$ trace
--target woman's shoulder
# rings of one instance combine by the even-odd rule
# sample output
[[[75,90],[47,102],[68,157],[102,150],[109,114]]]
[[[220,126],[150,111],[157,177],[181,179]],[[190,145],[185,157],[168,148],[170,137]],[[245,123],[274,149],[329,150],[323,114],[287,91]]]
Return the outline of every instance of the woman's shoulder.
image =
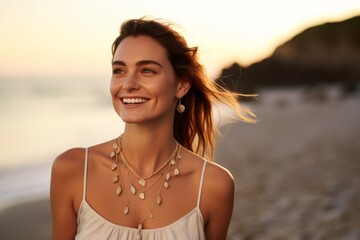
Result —
[[[190,159],[194,166],[193,166],[196,171],[202,171],[204,164],[205,161],[206,163],[204,175],[204,182],[208,182],[205,184],[210,186],[212,191],[218,192],[219,191],[233,191],[234,185],[234,179],[232,175],[229,170],[223,167],[215,162],[207,160],[195,154],[190,152]]]
[[[209,228],[217,228],[213,225],[221,225],[216,219],[223,219],[223,224],[227,222],[231,217],[231,213],[233,208],[235,189],[235,184],[234,179],[230,171],[220,165],[216,163],[211,161],[207,161],[203,182],[202,195],[206,201],[201,201],[201,208],[206,224],[210,223]]]
[[[87,148],[72,148],[65,151],[56,157],[53,163],[52,171],[61,174],[76,174],[84,170],[85,158],[86,149],[90,155],[97,156],[104,155],[113,141],[114,140],[110,140],[110,141],[102,143]]]
[[[85,154],[85,148],[73,148],[68,150],[67,150],[56,157],[54,161],[52,166],[52,170],[53,174],[62,175],[71,175],[78,172],[81,168],[82,170],[84,166]]]
[[[69,203],[75,206],[73,201],[76,199],[76,210],[80,204],[81,198],[83,180],[85,152],[85,148],[74,148],[66,151],[57,156],[52,165],[50,194],[52,205],[56,206],[61,210],[60,204],[64,206]]]
[[[206,188],[208,194],[221,195],[225,196],[229,195],[233,195],[232,194],[234,190],[234,179],[232,175],[229,170],[223,167],[215,162],[209,161],[207,161],[206,172],[205,170],[204,180],[207,187]]]

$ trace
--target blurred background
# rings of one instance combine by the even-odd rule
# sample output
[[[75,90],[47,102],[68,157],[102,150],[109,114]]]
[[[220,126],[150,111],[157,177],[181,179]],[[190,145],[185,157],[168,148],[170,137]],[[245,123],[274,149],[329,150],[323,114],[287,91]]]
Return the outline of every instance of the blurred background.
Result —
[[[0,183],[0,239],[50,239],[50,211],[48,199],[51,165],[54,158],[68,148],[89,146],[118,136],[124,125],[113,110],[108,89],[111,75],[111,44],[116,37],[121,23],[126,19],[147,16],[171,20],[192,46],[199,46],[201,61],[207,69],[209,77],[235,91],[243,93],[258,93],[258,99],[242,98],[242,104],[253,109],[260,121],[256,124],[235,123],[227,125],[225,109],[219,109],[220,127],[223,137],[219,139],[216,151],[216,161],[230,169],[236,180],[235,206],[228,239],[287,239],[302,240],[325,239],[360,239],[360,95],[359,91],[360,71],[360,3],[354,0],[334,1],[313,0],[293,1],[273,0],[237,1],[227,0],[211,3],[207,1],[186,1],[174,2],[162,0],[144,1],[104,1],[0,0]]]

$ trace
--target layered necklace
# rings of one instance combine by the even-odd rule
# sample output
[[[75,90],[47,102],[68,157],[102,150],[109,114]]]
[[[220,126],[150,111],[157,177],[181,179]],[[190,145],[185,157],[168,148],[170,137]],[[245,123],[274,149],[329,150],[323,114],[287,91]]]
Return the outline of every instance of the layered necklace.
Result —
[[[124,215],[131,213],[138,223],[138,231],[136,236],[136,240],[141,240],[141,233],[145,220],[149,218],[154,218],[153,210],[156,206],[160,206],[163,202],[162,195],[162,190],[170,188],[170,179],[175,176],[179,176],[180,172],[178,166],[178,162],[181,158],[180,152],[181,150],[181,145],[176,141],[176,146],[173,152],[167,161],[164,162],[158,169],[146,176],[142,176],[134,170],[134,169],[125,158],[122,152],[121,140],[122,134],[115,142],[113,145],[113,150],[110,154],[110,158],[114,159],[114,163],[111,168],[111,171],[115,173],[112,179],[112,183],[116,185],[115,194],[120,197],[124,193],[127,203],[123,210]],[[147,191],[154,188],[155,186],[159,186],[159,188],[154,190],[157,194],[149,210],[142,219],[139,218],[130,202],[129,194],[136,196],[140,199],[146,201],[147,199]],[[121,160],[125,171],[125,176],[122,175],[119,164]],[[127,188],[124,181],[125,177],[127,178],[129,185]],[[162,181],[161,184],[154,185],[160,181]]]

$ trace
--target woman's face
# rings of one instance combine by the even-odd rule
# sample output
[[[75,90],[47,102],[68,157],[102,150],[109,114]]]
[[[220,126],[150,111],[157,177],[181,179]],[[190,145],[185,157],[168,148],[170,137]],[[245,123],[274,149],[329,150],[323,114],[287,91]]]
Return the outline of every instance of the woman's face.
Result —
[[[110,89],[114,108],[123,121],[127,123],[145,123],[155,121],[173,121],[174,113],[177,100],[179,94],[179,84],[177,80],[172,66],[167,57],[165,49],[155,40],[148,36],[132,36],[124,39],[118,46],[114,54],[112,66],[113,72]]]

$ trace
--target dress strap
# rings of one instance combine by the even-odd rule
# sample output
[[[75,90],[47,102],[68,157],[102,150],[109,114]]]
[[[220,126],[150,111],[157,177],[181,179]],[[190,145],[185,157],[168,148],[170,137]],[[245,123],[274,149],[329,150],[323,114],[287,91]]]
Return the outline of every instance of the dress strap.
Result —
[[[207,160],[204,160],[204,164],[203,164],[201,177],[200,182],[198,195],[197,206],[198,208],[200,205],[201,193],[202,191],[203,179],[205,171],[205,167],[206,167]]]
[[[88,148],[85,149],[85,154],[84,169],[84,173],[83,188],[83,202],[86,198],[86,187],[87,183],[86,185],[87,181],[87,171],[88,155]]]

